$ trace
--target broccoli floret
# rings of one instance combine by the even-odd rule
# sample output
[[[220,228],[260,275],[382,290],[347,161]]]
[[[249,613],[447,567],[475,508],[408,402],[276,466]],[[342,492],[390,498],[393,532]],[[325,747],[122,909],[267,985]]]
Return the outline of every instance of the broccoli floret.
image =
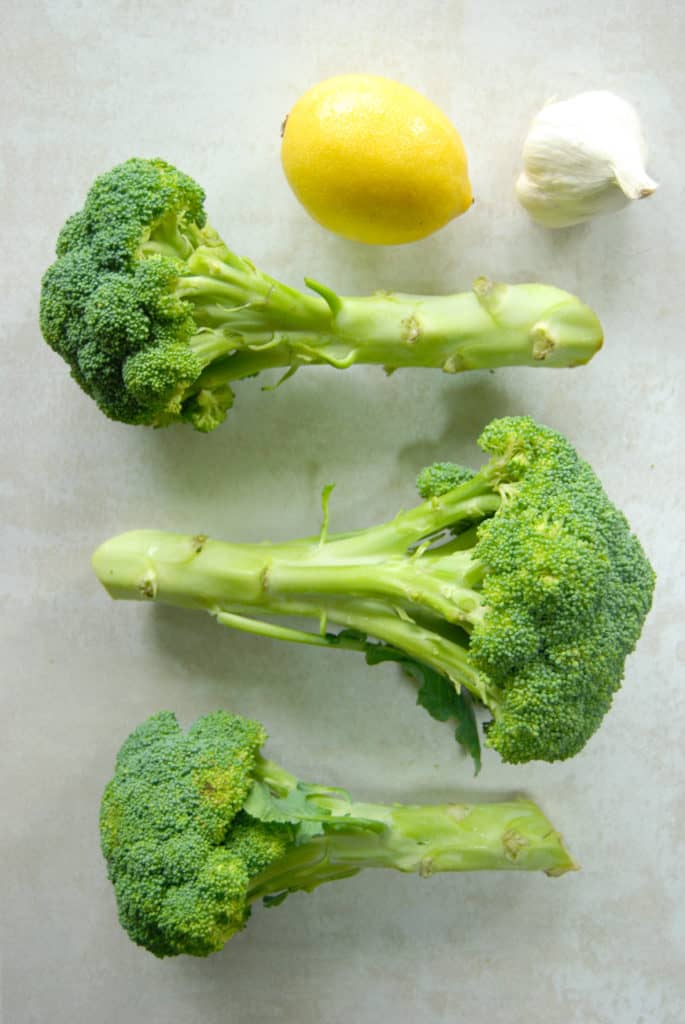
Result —
[[[491,458],[478,472],[440,494],[443,466],[423,478],[434,482],[435,494],[416,508],[400,513],[384,525],[337,536],[329,535],[281,545],[237,545],[148,531],[128,533],[105,543],[94,555],[94,569],[113,597],[152,599],[208,609],[221,623],[267,636],[362,650],[373,663],[390,658],[417,663],[441,674],[491,710],[485,739],[507,762],[566,759],[580,751],[599,726],[623,677],[625,659],[635,647],[651,603],[655,574],[624,516],[611,503],[591,468],[559,433],[524,417],[494,420],[478,442]],[[291,629],[248,615],[309,615],[323,625],[318,633]],[[431,683],[432,692],[420,701],[442,719],[447,717],[444,694]],[[344,627],[340,634],[326,633],[325,624]]]
[[[87,196],[83,209],[69,218],[58,237],[56,262],[46,271],[42,287],[40,321],[45,340],[66,360],[76,381],[110,418],[132,424],[162,426],[185,421],[202,431],[215,429],[233,403],[231,383],[270,368],[282,368],[287,376],[303,365],[319,362],[345,369],[357,362],[381,364],[389,369],[404,366],[437,366],[449,372],[509,365],[572,366],[587,362],[602,344],[602,330],[593,312],[566,292],[544,285],[493,285],[480,278],[469,294],[431,298],[380,293],[365,299],[341,298],[326,287],[307,281],[318,294],[306,295],[278,283],[230,251],[206,221],[203,191],[195,181],[162,160],[131,159],[97,178]]]
[[[494,869],[543,870],[556,876],[576,866],[547,819],[533,802],[409,807],[354,803],[343,790],[305,784],[259,754],[266,735],[261,724],[221,710],[198,719],[185,734],[170,711],[155,714],[134,731],[118,753],[114,775],[104,790],[100,816],[101,844],[115,892],[121,924],[134,941],[159,957],[183,954],[206,956],[219,949],[248,922],[252,903],[259,899],[276,906],[290,891],[309,891],[324,882],[353,875],[365,867],[384,867],[426,875],[440,871]]]
[[[459,485],[468,481],[475,475],[473,470],[463,466],[449,462],[438,462],[424,468],[418,475],[416,484],[419,495],[425,499],[441,496]],[[470,519],[466,517],[460,520],[451,527],[451,533],[455,536],[465,532],[479,522],[479,515]]]
[[[474,476],[474,471],[466,467],[450,462],[437,462],[426,467],[419,473],[416,483],[417,489],[421,498],[426,499],[434,497],[439,497],[461,484],[466,482]]]

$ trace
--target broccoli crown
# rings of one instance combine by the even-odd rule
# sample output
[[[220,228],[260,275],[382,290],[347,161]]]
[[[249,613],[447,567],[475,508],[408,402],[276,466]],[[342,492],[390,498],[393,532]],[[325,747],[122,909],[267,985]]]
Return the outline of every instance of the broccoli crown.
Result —
[[[566,759],[579,751],[599,726],[622,680],[625,659],[635,646],[652,599],[654,572],[625,518],[611,503],[594,473],[563,436],[527,418],[504,418],[489,423],[478,443],[493,456],[485,470],[503,498],[499,511],[481,524],[473,554],[486,566],[482,592],[486,613],[471,635],[470,658],[502,692],[502,698],[487,729],[487,741],[507,762]]]
[[[204,193],[197,183],[162,160],[130,159],[97,178],[87,196],[83,209],[70,217],[59,234],[56,260],[43,277],[39,320],[45,339],[71,366],[72,376],[110,418],[133,424],[163,425],[181,414],[181,400],[187,388],[200,376],[202,365],[187,343],[195,329],[190,304],[173,294],[181,262],[193,249],[198,230],[205,224]]]
[[[114,775],[103,795],[100,820],[102,848],[115,889],[120,921],[133,940],[159,957],[184,953],[202,957],[222,948],[226,941],[246,924],[250,911],[247,893],[250,879],[282,855],[289,843],[287,827],[255,821],[241,810],[253,786],[252,772],[266,735],[261,724],[221,711],[202,717],[184,734],[172,712],[161,712],[148,719],[129,736],[118,754]]]

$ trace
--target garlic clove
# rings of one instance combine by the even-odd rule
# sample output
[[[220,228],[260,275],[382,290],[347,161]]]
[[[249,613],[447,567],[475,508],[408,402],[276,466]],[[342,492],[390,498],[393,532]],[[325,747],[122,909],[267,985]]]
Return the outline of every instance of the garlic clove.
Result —
[[[523,171],[515,185],[519,200],[533,218],[548,227],[564,227],[583,222],[594,216],[618,210],[634,199],[646,197],[655,191],[657,185],[645,171],[646,147],[637,113],[629,103],[607,91],[594,91],[581,94],[569,100],[548,102],[534,119],[523,147]]]

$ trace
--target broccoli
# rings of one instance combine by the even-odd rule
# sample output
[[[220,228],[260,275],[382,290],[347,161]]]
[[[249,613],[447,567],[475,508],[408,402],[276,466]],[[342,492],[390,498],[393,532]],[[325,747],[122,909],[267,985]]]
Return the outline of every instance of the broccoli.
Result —
[[[560,837],[538,807],[528,800],[476,805],[411,806],[356,803],[341,789],[303,783],[259,753],[267,736],[262,725],[222,710],[201,717],[184,734],[172,712],[161,712],[147,719],[127,739],[118,754],[114,775],[104,790],[100,818],[102,849],[115,890],[120,922],[134,941],[159,957],[187,954],[207,957],[246,925],[254,901],[275,905],[293,891],[310,891],[322,883],[351,876],[368,867],[385,867],[426,876],[443,871],[490,870],[542,870],[553,877],[576,868]]]
[[[625,658],[634,648],[652,600],[654,571],[622,513],[611,503],[594,473],[563,436],[525,416],[492,420],[478,442],[491,459],[470,478],[457,469],[453,488],[443,463],[420,476],[425,502],[382,525],[329,537],[326,508],[321,536],[282,544],[234,544],[154,531],[134,531],[106,541],[92,557],[97,575],[114,598],[148,599],[207,609],[223,624],[275,638],[363,650],[371,662],[391,657],[430,669],[487,707],[492,717],[485,727],[487,743],[509,763],[562,760],[578,753],[599,726],[622,680]],[[261,616],[312,617],[320,623],[319,633],[278,625]],[[445,698],[429,676],[430,690],[420,701],[446,719]],[[339,634],[328,632],[328,623],[343,627]]]
[[[542,284],[496,285],[479,278],[472,292],[445,297],[426,297],[380,292],[368,298],[343,298],[312,280],[306,282],[316,294],[306,295],[277,282],[231,252],[206,221],[203,191],[195,181],[162,160],[131,159],[95,179],[82,210],[69,217],[58,238],[56,262],[47,270],[42,283],[40,322],[44,338],[67,362],[76,381],[108,417],[118,421],[162,427],[174,422],[189,422],[200,431],[211,431],[222,421],[233,402],[232,383],[270,368],[281,368],[284,379],[305,364],[325,364],[343,369],[357,363],[380,364],[389,371],[401,367],[437,367],[449,372],[514,365],[563,367],[586,363],[602,345],[602,329],[594,313],[571,294]]]

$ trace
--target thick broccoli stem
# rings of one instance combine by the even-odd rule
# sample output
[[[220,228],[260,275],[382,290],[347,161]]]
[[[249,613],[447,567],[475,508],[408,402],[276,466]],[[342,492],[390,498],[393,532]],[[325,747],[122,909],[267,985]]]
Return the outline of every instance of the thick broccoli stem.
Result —
[[[431,297],[382,292],[363,298],[343,297],[312,281],[307,282],[319,295],[307,295],[281,284],[234,255],[209,228],[203,229],[203,241],[186,260],[176,287],[177,294],[191,303],[196,324],[204,333],[212,332],[215,360],[203,360],[206,369],[189,394],[214,389],[269,368],[294,368],[306,364],[327,364],[344,369],[357,363],[382,365],[390,370],[402,367],[436,367],[450,373],[515,365],[575,366],[587,362],[602,345],[602,329],[594,313],[576,298],[563,290],[542,284],[494,285],[481,277],[469,293]],[[200,334],[191,344],[207,348],[208,340]]]
[[[471,664],[462,638],[484,615],[480,592],[483,568],[469,550],[448,542],[443,549],[422,547],[449,525],[494,513],[500,501],[488,480],[497,462],[491,462],[485,471],[439,498],[434,498],[380,526],[328,538],[313,538],[281,544],[236,544],[156,531],[135,531],[106,541],[93,556],[94,570],[113,598],[153,600],[210,611],[221,623],[266,636],[312,644],[331,645],[324,628],[330,622],[375,638],[446,674],[458,686],[463,685],[496,714],[500,694]],[[276,625],[261,617],[270,615],[308,617],[321,626],[319,634]],[[364,646],[356,640],[344,638],[339,647]]]
[[[310,891],[322,883],[350,876],[365,868],[389,868],[426,877],[438,872],[493,870],[542,870],[553,877],[577,868],[559,835],[538,807],[528,800],[476,805],[456,804],[437,806],[382,805],[351,802],[334,796],[312,798],[331,812],[324,824],[324,833],[292,846],[289,852],[252,880],[249,895],[251,901],[267,896],[297,890]],[[345,826],[345,817],[355,818],[355,824]]]
[[[319,560],[321,550],[315,542],[300,545],[242,545],[151,531],[135,531],[106,541],[93,556],[94,569],[111,596],[117,599],[151,600],[210,611],[223,623],[278,638],[328,643],[325,638],[280,628],[264,621],[254,623],[244,615],[296,616],[324,620],[365,633],[403,650],[469,688],[480,699],[484,699],[479,678],[461,645],[397,612],[402,603],[396,593],[400,585],[393,583],[390,593],[381,598],[384,569],[367,560],[354,566],[331,566]],[[464,622],[480,608],[478,592],[457,587],[463,607],[470,603],[473,610],[461,612]],[[337,569],[341,570],[340,592],[323,593],[318,590],[334,587]],[[408,591],[404,603],[413,603],[423,595],[417,590]],[[458,617],[459,607],[454,603],[448,606],[454,622]],[[364,592],[377,589],[379,597],[364,598]]]

